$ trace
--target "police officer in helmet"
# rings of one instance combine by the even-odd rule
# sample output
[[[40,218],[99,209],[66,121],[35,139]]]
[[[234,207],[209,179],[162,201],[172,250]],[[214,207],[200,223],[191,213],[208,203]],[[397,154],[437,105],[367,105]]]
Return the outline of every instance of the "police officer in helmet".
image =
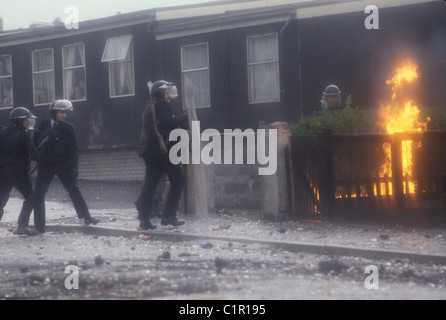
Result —
[[[184,180],[181,166],[178,164],[172,164],[169,158],[169,150],[175,142],[169,142],[169,136],[171,131],[177,128],[188,128],[187,114],[176,118],[171,109],[170,104],[171,100],[177,98],[178,94],[177,87],[172,83],[164,80],[160,80],[148,85],[154,103],[150,104],[146,109],[144,113],[144,128],[148,143],[146,149],[142,155],[145,162],[146,170],[144,185],[137,202],[138,217],[140,221],[140,228],[145,230],[157,228],[150,221],[151,212],[153,208],[154,197],[157,186],[163,174],[166,173],[170,182],[170,187],[161,223],[163,225],[168,225],[179,226],[184,224],[184,221],[179,221],[176,216],[180,198],[184,187]]]
[[[23,196],[24,200],[18,220],[18,224],[16,234],[21,235],[27,235],[31,236],[39,233],[31,229],[28,226],[34,203],[34,193],[28,172],[30,159],[38,161],[38,152],[33,144],[30,131],[34,130],[36,118],[26,107],[18,107],[11,110],[10,117],[11,124],[0,132],[0,221],[3,215],[5,206],[9,199],[10,192],[14,186]]]
[[[327,86],[323,93],[321,100],[322,112],[324,113],[332,111],[342,109],[341,92],[339,89],[336,85],[330,85],[328,86]]]
[[[89,212],[87,205],[77,185],[78,169],[78,147],[73,124],[65,122],[68,111],[73,111],[73,106],[69,100],[56,100],[50,104],[49,109],[50,119],[41,123],[34,137],[35,143],[39,148],[39,165],[35,189],[35,205],[34,212],[36,229],[43,234],[45,231],[45,195],[49,187],[54,176],[58,176],[63,186],[69,194],[79,219],[84,219],[85,225],[96,224],[100,221],[92,217]]]

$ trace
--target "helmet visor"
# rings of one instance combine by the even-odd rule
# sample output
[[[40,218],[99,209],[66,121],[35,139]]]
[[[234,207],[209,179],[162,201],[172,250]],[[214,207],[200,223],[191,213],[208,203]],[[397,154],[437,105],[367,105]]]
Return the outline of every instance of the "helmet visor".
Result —
[[[24,121],[23,123],[24,127],[28,130],[34,130],[36,122],[36,118],[34,117],[27,117]]]
[[[176,99],[178,96],[178,91],[176,86],[174,85],[169,85],[166,90],[166,92],[170,95],[171,99]]]

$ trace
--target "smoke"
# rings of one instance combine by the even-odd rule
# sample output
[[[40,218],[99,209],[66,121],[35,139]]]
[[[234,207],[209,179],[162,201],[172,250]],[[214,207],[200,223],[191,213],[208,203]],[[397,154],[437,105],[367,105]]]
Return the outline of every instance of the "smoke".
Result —
[[[392,77],[392,73],[401,62],[408,59],[413,61],[418,65],[419,79],[407,89],[412,91],[407,94],[422,106],[438,106],[445,105],[446,101],[446,27],[430,30],[427,28],[416,30],[407,30],[403,33],[399,32],[393,34],[387,38],[383,37],[378,41],[371,42],[366,45],[370,48],[373,45],[371,49],[373,53],[370,59],[370,63],[364,74],[368,74],[367,81],[367,86],[371,92],[366,99],[372,104],[378,105],[387,101],[391,95],[391,89],[385,82]]]
[[[427,40],[424,47],[422,49],[418,54],[420,60],[419,64],[420,68],[420,86],[419,95],[421,102],[427,106],[442,106],[446,107],[446,27],[442,29],[439,28],[435,30]]]

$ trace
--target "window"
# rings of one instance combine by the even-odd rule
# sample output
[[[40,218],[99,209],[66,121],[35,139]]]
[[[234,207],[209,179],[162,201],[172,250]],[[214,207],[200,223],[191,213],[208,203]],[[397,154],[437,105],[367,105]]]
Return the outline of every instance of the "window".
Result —
[[[9,108],[13,107],[13,97],[12,74],[12,70],[11,55],[1,55],[0,58],[0,108]]]
[[[277,34],[269,34],[265,35],[248,37],[247,41],[248,61],[248,74],[249,96],[249,103],[275,102],[280,101],[280,83],[279,72],[278,49],[278,39]]]
[[[210,91],[209,70],[209,66],[208,43],[202,43],[198,44],[181,46],[182,77],[183,99],[183,107],[186,108],[190,106],[197,108],[210,107]]]
[[[35,105],[48,104],[52,102],[55,98],[55,89],[54,70],[53,49],[49,47],[48,49],[36,50],[32,52],[32,60],[33,68],[32,66],[33,76],[34,104]]]
[[[116,97],[130,95],[134,95],[135,91],[134,74],[133,52],[132,37],[131,35],[108,39],[102,57],[102,62],[109,62],[109,77],[110,97]]]
[[[64,98],[73,101],[86,99],[86,87],[85,56],[85,49],[83,43],[77,43],[79,44],[69,45],[63,46],[63,72],[64,94]]]

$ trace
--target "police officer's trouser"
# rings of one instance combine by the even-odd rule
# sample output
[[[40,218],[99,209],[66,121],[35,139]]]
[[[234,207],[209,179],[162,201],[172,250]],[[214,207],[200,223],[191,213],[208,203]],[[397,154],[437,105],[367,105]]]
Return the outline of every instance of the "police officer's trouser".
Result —
[[[25,165],[17,164],[9,164],[1,167],[0,170],[0,219],[3,214],[3,210],[7,203],[12,189],[14,187],[21,193],[24,198],[24,200],[18,220],[18,225],[24,227],[28,226],[31,213],[33,209],[34,194],[31,182]]]
[[[45,195],[48,190],[54,176],[57,175],[66,191],[68,192],[79,219],[90,217],[90,214],[86,203],[77,185],[77,173],[73,171],[70,167],[64,164],[39,164],[38,173],[35,188],[35,198],[34,217],[36,230],[40,232],[45,232],[45,221],[46,217],[45,208]]]
[[[163,173],[156,188],[156,189],[154,197],[154,201],[159,202],[163,201],[162,200],[162,196],[163,196],[166,185],[167,176],[166,173]]]
[[[163,218],[168,219],[175,218],[181,196],[184,186],[184,180],[182,170],[180,165],[175,165],[171,163],[168,154],[164,154],[154,158],[145,158],[146,171],[144,185],[141,192],[138,209],[139,213],[139,219],[142,221],[146,221],[150,219],[155,192],[163,173],[166,173],[170,182],[170,187],[164,211]]]

